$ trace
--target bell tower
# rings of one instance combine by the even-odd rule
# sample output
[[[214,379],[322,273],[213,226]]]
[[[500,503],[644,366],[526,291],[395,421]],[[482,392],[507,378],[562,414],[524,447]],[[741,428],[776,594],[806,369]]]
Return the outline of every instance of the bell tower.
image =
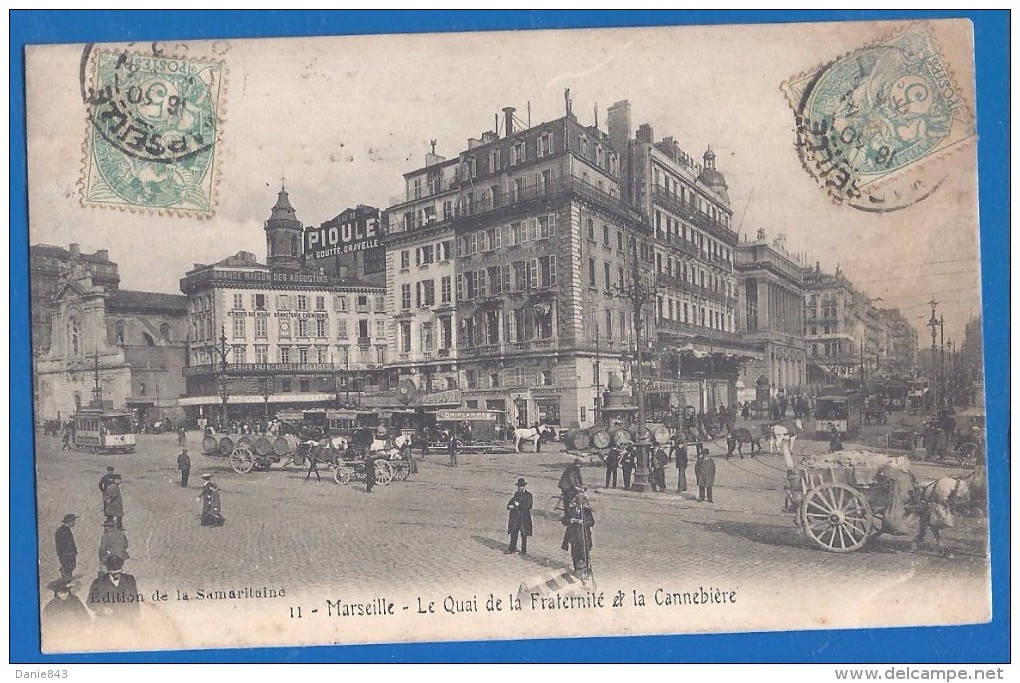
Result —
[[[272,208],[270,217],[264,224],[267,242],[267,264],[271,269],[294,271],[300,270],[303,262],[303,224],[297,220],[295,211],[289,200],[285,185],[285,181],[281,181],[281,186],[276,204]]]

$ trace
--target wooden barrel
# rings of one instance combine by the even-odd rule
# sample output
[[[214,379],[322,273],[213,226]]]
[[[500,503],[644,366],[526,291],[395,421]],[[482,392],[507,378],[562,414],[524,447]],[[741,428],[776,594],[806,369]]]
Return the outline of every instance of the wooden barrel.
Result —
[[[612,443],[618,446],[632,442],[632,438],[630,433],[627,428],[620,427],[612,430]]]
[[[578,429],[570,430],[567,435],[567,443],[568,449],[575,450],[585,450],[591,446],[591,440],[587,430]]]
[[[255,438],[250,435],[243,435],[237,439],[237,445],[246,447],[254,453],[255,451]]]
[[[280,457],[284,457],[296,452],[297,446],[300,441],[296,435],[284,435],[276,438],[273,442],[272,449],[274,454]]]
[[[254,450],[257,455],[262,456],[268,456],[273,454],[273,441],[271,438],[264,436],[258,436],[254,442]]]
[[[205,455],[213,455],[219,452],[219,439],[217,435],[207,435],[203,437],[202,444],[202,450]]]
[[[658,445],[663,445],[669,443],[671,436],[669,428],[663,425],[655,425],[650,426],[652,441]]]
[[[592,444],[595,448],[602,449],[608,448],[612,443],[612,436],[608,430],[601,428],[595,428],[590,431],[590,435]]]
[[[230,455],[234,450],[236,441],[234,436],[227,435],[219,435],[219,450],[222,455]]]
[[[643,432],[639,429],[637,425],[632,425],[629,429],[629,433],[635,442],[643,441],[647,442],[650,441],[652,437],[651,432],[647,425],[642,428]]]

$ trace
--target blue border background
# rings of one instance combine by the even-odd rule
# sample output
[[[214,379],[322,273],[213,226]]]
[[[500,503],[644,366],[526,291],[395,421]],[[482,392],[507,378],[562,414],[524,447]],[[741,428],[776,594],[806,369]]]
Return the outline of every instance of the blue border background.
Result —
[[[1009,12],[802,12],[612,12],[608,11],[512,12],[283,12],[250,13],[227,11],[152,12],[15,12],[10,13],[10,190],[11,437],[10,444],[10,661],[16,663],[191,662],[629,662],[1009,662],[1010,575],[1008,433],[1009,381],[1009,236]],[[967,17],[973,22],[976,55],[982,278],[987,395],[988,431],[993,582],[993,621],[986,625],[957,627],[522,641],[220,650],[49,656],[40,653],[35,513],[28,291],[28,223],[25,121],[24,46],[30,44],[323,35],[700,24],[909,19]],[[839,590],[839,576],[833,576],[834,590]]]

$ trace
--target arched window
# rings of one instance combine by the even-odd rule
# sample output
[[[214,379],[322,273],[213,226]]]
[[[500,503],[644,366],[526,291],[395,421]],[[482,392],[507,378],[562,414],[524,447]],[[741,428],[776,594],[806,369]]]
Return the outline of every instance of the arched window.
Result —
[[[167,342],[171,342],[171,329],[168,323],[163,323],[160,328],[160,334],[163,340]]]
[[[155,346],[154,338],[146,332],[141,333],[144,341],[147,346]]]
[[[115,325],[115,343],[118,345],[125,345],[125,320],[118,320]]]
[[[291,256],[299,256],[299,240],[296,235],[291,237]]]
[[[68,327],[71,356],[81,356],[81,333],[80,324],[77,317],[73,316],[69,319]]]

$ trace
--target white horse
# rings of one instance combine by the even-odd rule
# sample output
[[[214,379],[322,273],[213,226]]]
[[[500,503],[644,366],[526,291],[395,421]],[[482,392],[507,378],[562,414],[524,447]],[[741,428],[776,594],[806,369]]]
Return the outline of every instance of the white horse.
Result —
[[[396,450],[398,453],[406,446],[410,444],[412,440],[411,436],[405,434],[401,434],[389,440],[383,440],[375,439],[370,443],[369,452],[386,451]]]
[[[543,424],[539,424],[538,428],[528,427],[518,427],[514,429],[513,436],[516,451],[521,453],[521,447],[524,442],[532,442],[537,453],[539,449],[540,440],[546,436],[550,431],[548,427]]]
[[[784,457],[785,463],[788,468],[794,468],[792,453],[793,447],[800,433],[803,429],[803,424],[800,418],[794,420],[793,427],[789,429],[781,423],[763,426],[764,435],[768,440],[771,455],[781,452]]]

